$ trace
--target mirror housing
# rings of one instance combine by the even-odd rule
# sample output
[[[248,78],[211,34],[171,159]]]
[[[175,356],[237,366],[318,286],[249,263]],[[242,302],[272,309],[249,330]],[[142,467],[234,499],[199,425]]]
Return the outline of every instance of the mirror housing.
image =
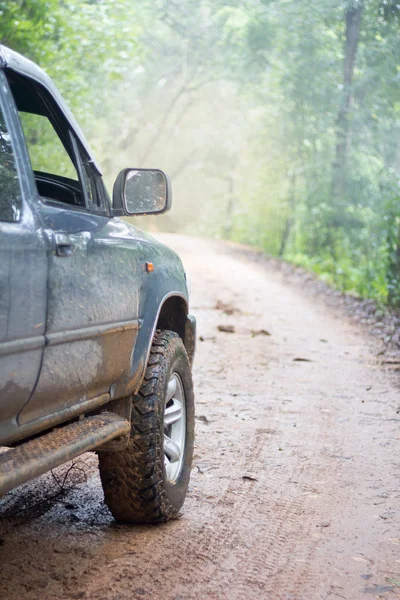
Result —
[[[169,210],[171,206],[172,195],[170,181],[168,177],[163,171],[156,169],[138,169],[128,168],[122,170],[119,174],[114,184],[113,191],[113,201],[112,216],[136,216],[150,214],[160,214]]]

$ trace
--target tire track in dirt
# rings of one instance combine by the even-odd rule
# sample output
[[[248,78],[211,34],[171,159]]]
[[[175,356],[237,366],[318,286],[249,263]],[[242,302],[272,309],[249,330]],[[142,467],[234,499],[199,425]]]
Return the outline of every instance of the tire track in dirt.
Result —
[[[309,517],[312,512],[308,501],[310,480],[317,480],[324,467],[317,464],[323,445],[314,446],[313,452],[299,469],[296,465],[284,470],[280,464],[273,466],[269,452],[270,429],[256,429],[254,438],[247,448],[238,467],[237,472],[257,473],[257,481],[235,479],[216,503],[215,509],[219,523],[214,529],[205,531],[184,545],[184,554],[187,561],[192,556],[201,556],[202,561],[191,561],[191,590],[185,590],[184,598],[258,598],[260,593],[266,594],[273,593],[276,600],[287,596],[277,592],[276,579],[284,572],[287,580],[299,585],[306,580],[312,579],[313,575],[309,568],[302,568],[302,563],[297,562],[297,539],[304,547],[304,538],[309,536],[316,523]],[[303,559],[307,565],[315,550],[315,543],[309,544]],[[321,430],[320,438],[324,440],[325,430]],[[252,523],[254,519],[258,522],[255,528]],[[252,541],[246,543],[246,537]]]
[[[247,455],[244,464],[250,471],[259,471],[261,465],[267,465],[258,481],[248,481],[248,489],[240,489],[235,485],[231,485],[220,504],[228,503],[230,495],[239,496],[232,507],[232,512],[235,516],[234,524],[227,519],[224,539],[218,539],[217,547],[213,547],[213,558],[217,563],[212,574],[208,573],[207,580],[213,582],[221,563],[228,557],[235,566],[226,581],[228,589],[224,597],[234,599],[249,598],[270,597],[277,600],[288,597],[286,591],[280,592],[277,583],[282,576],[290,583],[290,590],[292,594],[306,581],[312,580],[315,575],[309,565],[317,542],[309,539],[316,523],[312,520],[313,510],[308,499],[307,487],[310,480],[317,480],[324,467],[316,464],[321,448],[315,446],[312,454],[300,468],[294,465],[289,471],[278,465],[271,468],[270,462],[269,449],[264,436],[259,434],[256,442]],[[247,546],[245,541],[250,521],[255,518],[260,524],[251,528],[250,542]],[[217,591],[211,583],[202,590],[205,597]],[[305,553],[304,551],[304,539],[308,539]],[[233,537],[237,537],[237,545],[232,543]],[[307,566],[302,568],[303,561]],[[302,562],[298,562],[299,555]]]

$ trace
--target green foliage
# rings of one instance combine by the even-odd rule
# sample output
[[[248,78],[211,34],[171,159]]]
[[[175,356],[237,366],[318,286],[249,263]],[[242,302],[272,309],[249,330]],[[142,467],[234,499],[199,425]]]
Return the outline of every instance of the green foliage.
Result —
[[[36,60],[45,59],[51,53],[57,38],[61,25],[60,13],[57,0],[0,0],[0,35],[1,43],[10,47]]]
[[[386,203],[385,212],[382,225],[382,232],[383,242],[381,251],[383,256],[385,257],[386,269],[387,298],[392,305],[400,306],[400,196],[393,198]]]
[[[260,85],[254,92],[263,106],[264,140],[254,153],[255,162],[261,162],[257,175],[264,190],[273,189],[273,196],[263,193],[263,211],[257,204],[258,192],[240,202],[248,209],[238,208],[233,233],[236,239],[256,244],[273,253],[280,247],[285,257],[312,270],[342,290],[400,307],[399,153],[400,149],[400,78],[400,41],[396,5],[365,0],[356,47],[354,70],[347,93],[343,81],[343,66],[347,49],[344,43],[346,11],[351,4],[323,1],[312,6],[304,0],[294,3],[269,0],[256,17],[256,34],[246,50],[257,60],[259,33],[264,23],[266,33],[275,27],[274,46],[268,54],[269,69],[261,81],[266,93],[260,97]],[[346,164],[342,163],[340,195],[334,193],[335,164],[338,158],[338,126],[344,93],[351,94],[345,120]],[[277,207],[286,219],[286,227],[275,213]],[[261,146],[266,159],[260,161]]]
[[[171,173],[174,187],[174,210],[161,221],[163,229],[218,235],[252,244],[309,268],[340,289],[400,307],[400,222],[399,191],[400,169],[400,67],[399,4],[391,0],[321,0],[317,2],[279,0],[113,0],[0,0],[0,35],[2,42],[34,59],[53,76],[83,125],[111,181],[119,168],[129,165],[145,166],[158,165]],[[63,158],[54,153],[61,166]]]
[[[129,0],[115,0],[111,2],[104,0],[69,0],[63,3],[56,0],[0,0],[0,42],[27,56],[42,66],[55,81],[76,115],[89,133],[98,126],[98,119],[104,117],[108,110],[112,115],[112,106],[110,93],[115,87],[115,82],[120,81],[134,64],[141,51],[138,41],[140,29],[137,23],[136,14],[138,10]],[[94,145],[100,144],[97,136],[93,136]]]

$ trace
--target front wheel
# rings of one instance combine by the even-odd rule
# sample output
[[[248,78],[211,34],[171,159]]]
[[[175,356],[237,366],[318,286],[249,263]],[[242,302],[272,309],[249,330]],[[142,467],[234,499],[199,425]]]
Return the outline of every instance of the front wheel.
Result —
[[[100,474],[106,503],[116,520],[127,523],[155,523],[164,522],[176,516],[184,502],[189,482],[194,440],[194,396],[190,364],[181,338],[173,331],[157,331],[154,338],[147,369],[140,391],[132,400],[131,433],[127,449],[120,451],[99,453]]]

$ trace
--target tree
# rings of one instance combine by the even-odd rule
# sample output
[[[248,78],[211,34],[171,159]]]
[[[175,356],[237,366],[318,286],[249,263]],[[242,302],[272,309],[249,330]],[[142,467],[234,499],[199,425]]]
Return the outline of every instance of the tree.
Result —
[[[350,2],[346,7],[344,16],[345,24],[344,63],[343,74],[342,95],[339,113],[337,118],[335,152],[335,160],[333,166],[333,188],[332,192],[334,201],[337,209],[342,210],[347,201],[347,157],[350,144],[351,130],[350,110],[353,103],[354,92],[353,91],[353,80],[356,56],[360,35],[362,17],[364,5],[363,0],[350,0]]]

